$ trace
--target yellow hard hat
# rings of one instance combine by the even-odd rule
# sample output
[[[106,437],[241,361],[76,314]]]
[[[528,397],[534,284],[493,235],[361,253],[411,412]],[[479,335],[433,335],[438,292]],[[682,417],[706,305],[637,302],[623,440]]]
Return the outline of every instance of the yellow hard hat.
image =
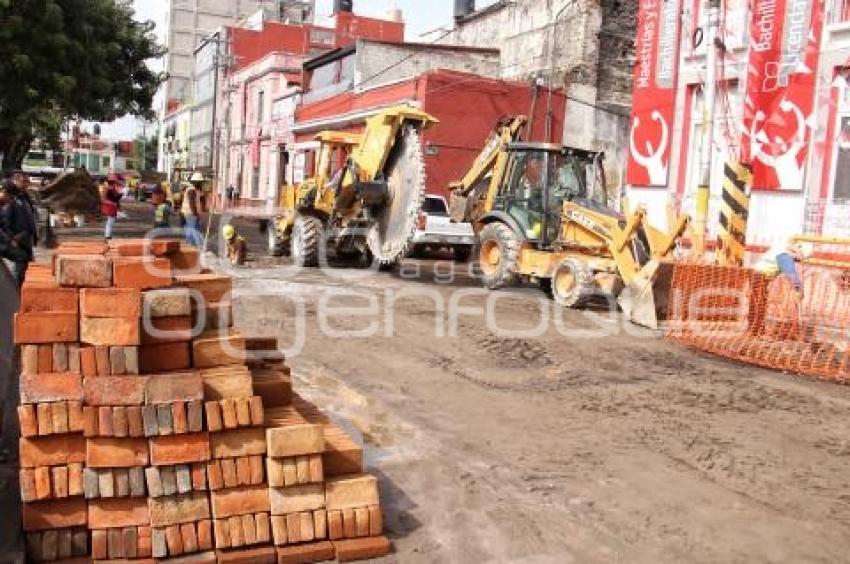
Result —
[[[223,235],[226,240],[231,240],[235,238],[236,234],[236,229],[231,225],[229,224],[224,226],[223,231]]]

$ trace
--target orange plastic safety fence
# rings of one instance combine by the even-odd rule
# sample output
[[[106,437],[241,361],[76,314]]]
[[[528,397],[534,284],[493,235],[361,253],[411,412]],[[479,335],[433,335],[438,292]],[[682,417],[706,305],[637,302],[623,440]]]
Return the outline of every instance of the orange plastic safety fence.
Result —
[[[770,279],[752,269],[687,263],[674,267],[666,329],[666,337],[686,346],[721,356],[769,368],[793,372],[845,383],[850,382],[850,268],[801,265],[802,292],[798,292],[789,278],[783,275]]]

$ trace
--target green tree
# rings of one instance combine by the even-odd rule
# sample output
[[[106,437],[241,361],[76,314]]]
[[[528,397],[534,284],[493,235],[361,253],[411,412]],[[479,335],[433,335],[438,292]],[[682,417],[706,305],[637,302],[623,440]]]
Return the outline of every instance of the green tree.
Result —
[[[130,0],[0,0],[0,151],[3,155],[2,168],[6,170],[19,167],[33,138],[56,139],[65,118],[93,121],[110,121],[127,114],[151,118],[153,98],[165,78],[165,74],[152,72],[146,61],[164,56],[165,50],[155,40],[153,22],[136,22]]]

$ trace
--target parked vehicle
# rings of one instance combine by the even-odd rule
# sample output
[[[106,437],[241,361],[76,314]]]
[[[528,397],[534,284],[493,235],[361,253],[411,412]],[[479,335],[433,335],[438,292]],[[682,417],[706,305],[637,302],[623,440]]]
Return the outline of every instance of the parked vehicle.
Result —
[[[413,237],[411,256],[423,256],[442,249],[449,249],[453,251],[456,260],[460,262],[466,262],[471,254],[475,239],[474,231],[471,222],[452,222],[446,200],[442,196],[426,195],[422,208],[419,213],[415,232]]]

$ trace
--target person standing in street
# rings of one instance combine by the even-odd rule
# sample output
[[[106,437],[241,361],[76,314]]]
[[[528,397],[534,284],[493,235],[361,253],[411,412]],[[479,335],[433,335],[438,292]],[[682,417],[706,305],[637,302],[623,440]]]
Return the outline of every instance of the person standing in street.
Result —
[[[0,254],[14,264],[14,274],[19,291],[23,285],[30,262],[34,259],[34,249],[37,239],[37,225],[34,206],[27,190],[29,180],[21,171],[17,171],[12,174],[10,181],[3,186],[0,196]]]
[[[183,199],[181,209],[182,214],[185,219],[185,238],[188,243],[199,249],[203,247],[203,238],[200,231],[201,225],[201,217],[202,211],[200,185],[204,178],[197,173],[192,176],[191,182],[186,184],[183,193]]]
[[[118,188],[118,180],[116,176],[111,174],[107,179],[107,184],[102,195],[101,204],[101,212],[106,218],[104,237],[108,242],[112,238],[114,226],[118,215],[122,196]]]

